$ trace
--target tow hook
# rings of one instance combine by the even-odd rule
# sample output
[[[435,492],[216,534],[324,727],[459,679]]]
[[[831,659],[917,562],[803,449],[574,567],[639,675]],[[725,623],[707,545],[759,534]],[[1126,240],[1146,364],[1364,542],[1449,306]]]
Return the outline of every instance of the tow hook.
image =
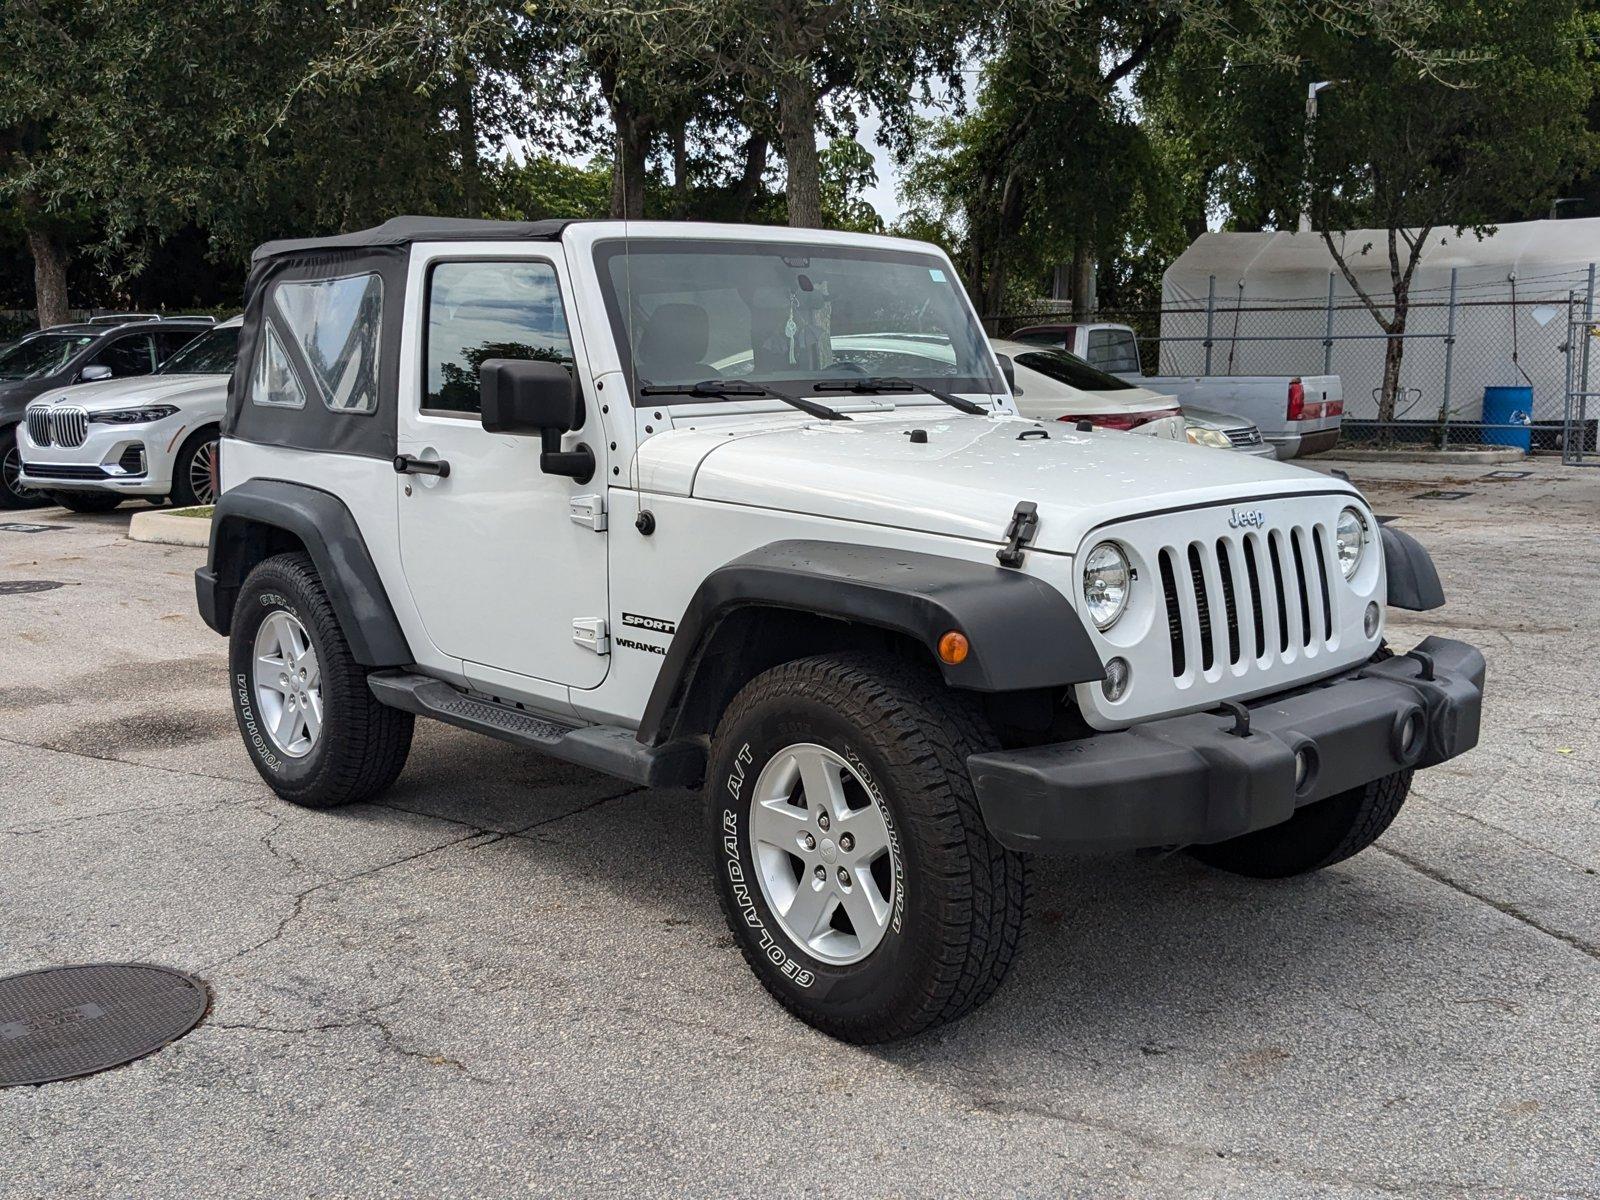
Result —
[[[1020,567],[1024,560],[1024,548],[1036,534],[1038,526],[1037,506],[1034,502],[1022,501],[1016,505],[1006,534],[1007,544],[997,552],[996,558],[1002,566],[1014,568]]]

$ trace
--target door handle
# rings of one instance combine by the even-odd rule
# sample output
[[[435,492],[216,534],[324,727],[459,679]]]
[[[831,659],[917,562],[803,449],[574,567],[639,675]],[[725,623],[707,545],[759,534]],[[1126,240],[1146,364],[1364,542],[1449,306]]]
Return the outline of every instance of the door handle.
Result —
[[[450,463],[443,460],[428,461],[411,455],[399,454],[393,458],[393,468],[397,474],[423,474],[436,476],[440,478],[448,478],[451,473]]]

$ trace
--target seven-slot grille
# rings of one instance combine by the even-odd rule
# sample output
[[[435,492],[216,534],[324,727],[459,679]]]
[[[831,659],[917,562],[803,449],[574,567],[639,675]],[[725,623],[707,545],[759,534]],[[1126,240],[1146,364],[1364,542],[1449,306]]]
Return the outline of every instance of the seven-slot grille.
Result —
[[[87,438],[88,411],[80,406],[59,406],[28,410],[26,417],[29,436],[39,447],[53,445],[71,448],[81,446]]]
[[[1263,531],[1233,532],[1212,541],[1194,541],[1162,548],[1157,557],[1168,629],[1173,678],[1181,678],[1192,672],[1209,675],[1223,667],[1266,666],[1316,654],[1335,643],[1337,626],[1331,582],[1339,568],[1331,555],[1331,534],[1325,525],[1312,522]]]

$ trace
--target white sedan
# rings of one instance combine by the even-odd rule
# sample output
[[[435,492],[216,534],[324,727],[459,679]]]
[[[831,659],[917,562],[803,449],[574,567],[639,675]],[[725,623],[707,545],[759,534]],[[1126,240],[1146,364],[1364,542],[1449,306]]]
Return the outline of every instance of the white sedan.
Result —
[[[1019,414],[1043,421],[1087,421],[1096,428],[1124,430],[1176,441],[1186,440],[1186,425],[1176,400],[1103,372],[1062,349],[1000,339],[990,339],[995,352],[1010,360],[1013,393]]]

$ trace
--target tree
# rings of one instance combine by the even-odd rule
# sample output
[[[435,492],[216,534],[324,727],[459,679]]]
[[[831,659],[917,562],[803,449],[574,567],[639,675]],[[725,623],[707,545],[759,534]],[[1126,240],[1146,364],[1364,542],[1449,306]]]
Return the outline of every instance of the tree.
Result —
[[[1389,438],[1399,389],[1413,278],[1425,247],[1443,228],[1484,234],[1500,221],[1545,201],[1562,181],[1595,161],[1596,143],[1584,120],[1594,83],[1582,56],[1578,14],[1571,0],[1481,0],[1477,4],[1445,6],[1428,39],[1455,59],[1443,80],[1417,71],[1414,65],[1361,39],[1327,40],[1315,48],[1317,70],[1341,82],[1322,103],[1305,181],[1315,228],[1342,276],[1388,338],[1378,415],[1384,439]],[[1388,270],[1389,294],[1372,294],[1355,271],[1374,253]],[[1336,236],[1337,230],[1382,229],[1377,246]]]

